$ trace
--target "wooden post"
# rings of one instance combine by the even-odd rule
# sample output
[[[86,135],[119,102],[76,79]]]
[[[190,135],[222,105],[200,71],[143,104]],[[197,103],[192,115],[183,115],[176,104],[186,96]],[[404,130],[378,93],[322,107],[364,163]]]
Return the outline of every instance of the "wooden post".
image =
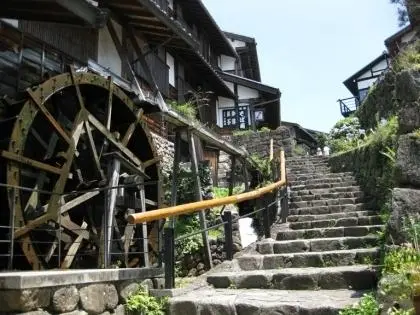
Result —
[[[171,206],[175,206],[177,204],[178,180],[179,170],[179,166],[181,154],[181,132],[178,128],[175,132],[175,148],[173,166],[172,180],[171,187]],[[170,227],[174,229],[176,217],[172,217],[171,216],[170,221]]]
[[[247,167],[246,162],[245,160],[242,161],[243,169],[243,174],[245,187],[245,191],[248,192],[249,190],[249,176]]]
[[[202,201],[202,192],[200,179],[199,177],[198,164],[195,145],[194,135],[189,128],[188,133],[189,150],[191,158],[191,168],[193,175],[195,183],[195,189],[196,201]],[[205,216],[205,210],[199,211],[200,226],[203,231],[202,234],[203,243],[208,264],[208,267],[211,268],[213,267],[209,242],[208,239],[207,226]]]
[[[233,191],[235,180],[235,172],[236,160],[236,156],[232,155],[234,156],[231,156],[231,170],[229,186],[229,195],[230,197],[233,193]]]
[[[272,161],[274,157],[274,141],[271,137],[270,142],[270,161]]]

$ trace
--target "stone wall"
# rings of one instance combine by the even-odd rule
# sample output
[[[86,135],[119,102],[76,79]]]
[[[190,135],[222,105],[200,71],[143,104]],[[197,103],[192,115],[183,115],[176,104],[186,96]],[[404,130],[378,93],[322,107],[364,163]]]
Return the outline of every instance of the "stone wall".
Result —
[[[357,149],[331,156],[329,160],[329,164],[333,172],[353,172],[358,182],[365,194],[367,199],[366,201],[371,210],[380,210],[386,202],[389,195],[389,187],[393,186],[393,166],[385,155],[381,154],[380,152],[385,150],[387,144],[383,144],[381,149],[376,146],[368,144],[360,147]]]
[[[240,135],[232,137],[232,141],[235,145],[239,146],[243,146],[251,154],[257,154],[262,157],[266,158],[269,157],[270,149],[270,142],[273,138],[273,143],[274,151],[284,148],[286,156],[291,156],[292,154],[295,141],[288,127],[280,127],[274,130],[267,132],[258,132],[250,134]]]
[[[172,173],[174,158],[174,143],[152,132],[152,136],[155,146],[158,155],[161,159],[162,174],[166,177],[168,177],[170,173]]]
[[[275,130],[264,132],[257,132],[248,134],[232,136],[223,136],[223,139],[231,142],[237,146],[245,148],[249,154],[256,154],[264,158],[268,158],[270,151],[270,142],[273,138],[273,144],[274,152],[282,148],[285,150],[286,157],[292,155],[296,142],[288,127],[280,127]],[[227,187],[229,181],[231,169],[231,163],[230,156],[224,152],[220,152],[218,164],[218,185],[221,187]]]
[[[152,268],[142,269],[120,269],[51,271],[29,272],[13,272],[0,274],[0,314],[43,315],[55,314],[78,315],[99,314],[106,315],[113,314],[122,315],[126,314],[124,305],[127,297],[138,290],[142,285],[151,289],[162,289],[164,285],[162,276],[164,270]]]

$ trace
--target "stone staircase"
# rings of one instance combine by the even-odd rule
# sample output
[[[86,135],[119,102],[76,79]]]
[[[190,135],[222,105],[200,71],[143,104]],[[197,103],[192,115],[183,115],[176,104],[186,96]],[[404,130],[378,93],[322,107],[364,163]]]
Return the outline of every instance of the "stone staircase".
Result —
[[[183,295],[170,299],[170,314],[182,315],[215,314],[226,314],[239,315],[258,314],[325,315],[336,314],[345,306],[355,303],[366,292],[376,287],[377,273],[373,266],[379,257],[378,241],[376,234],[382,227],[380,218],[375,212],[364,208],[363,195],[351,173],[331,173],[326,159],[322,157],[305,157],[287,160],[288,181],[291,187],[290,213],[287,224],[276,224],[272,230],[272,239],[267,239],[256,243],[235,258],[230,264],[228,268],[215,270],[206,275],[207,285]]]

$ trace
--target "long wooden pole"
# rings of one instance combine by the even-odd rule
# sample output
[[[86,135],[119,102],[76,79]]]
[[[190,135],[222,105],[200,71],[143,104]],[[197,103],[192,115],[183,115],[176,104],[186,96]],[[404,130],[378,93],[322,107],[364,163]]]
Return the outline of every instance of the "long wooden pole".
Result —
[[[286,185],[285,158],[284,151],[281,151],[280,155],[281,167],[281,179],[277,182],[268,185],[264,187],[249,192],[217,199],[208,200],[190,203],[156,210],[149,211],[145,213],[137,213],[128,216],[128,222],[131,224],[139,224],[145,222],[149,222],[173,216],[177,216],[185,214],[194,213],[204,209],[216,207],[231,204],[236,204],[248,200],[256,199],[278,188]]]

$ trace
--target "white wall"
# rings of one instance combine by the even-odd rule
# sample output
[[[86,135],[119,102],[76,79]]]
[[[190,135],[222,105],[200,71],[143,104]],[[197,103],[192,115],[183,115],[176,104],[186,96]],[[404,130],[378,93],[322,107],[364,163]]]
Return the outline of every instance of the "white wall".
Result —
[[[387,68],[388,66],[387,62],[386,60],[382,60],[379,64],[375,65],[372,69],[374,71],[382,70]]]
[[[232,92],[234,92],[234,83],[226,81],[224,81],[225,83]]]
[[[257,90],[249,88],[244,86],[238,85],[238,96],[239,100],[243,99],[258,98],[259,98],[259,93]]]
[[[227,56],[225,55],[221,55],[220,58],[220,62],[219,67],[224,71],[228,71],[235,70],[235,66],[236,60],[234,57]]]
[[[174,57],[171,54],[167,53],[166,54],[166,63],[169,68],[169,84],[174,87],[176,86],[175,81],[175,61]]]
[[[359,90],[363,89],[368,88],[374,84],[377,80],[377,78],[372,78],[374,79],[369,79],[362,81],[358,82],[358,90]]]
[[[17,28],[19,24],[19,21],[15,19],[0,19],[0,20],[12,25],[13,26]]]
[[[112,39],[107,27],[106,27],[99,30],[98,47],[98,63],[118,75],[121,75],[122,63],[121,59],[115,46]],[[113,21],[113,25],[115,29],[120,42],[122,41],[122,27],[117,23]]]
[[[236,40],[235,40],[228,38],[228,39],[231,43],[234,48],[245,47],[246,45],[246,43],[242,41]]]

